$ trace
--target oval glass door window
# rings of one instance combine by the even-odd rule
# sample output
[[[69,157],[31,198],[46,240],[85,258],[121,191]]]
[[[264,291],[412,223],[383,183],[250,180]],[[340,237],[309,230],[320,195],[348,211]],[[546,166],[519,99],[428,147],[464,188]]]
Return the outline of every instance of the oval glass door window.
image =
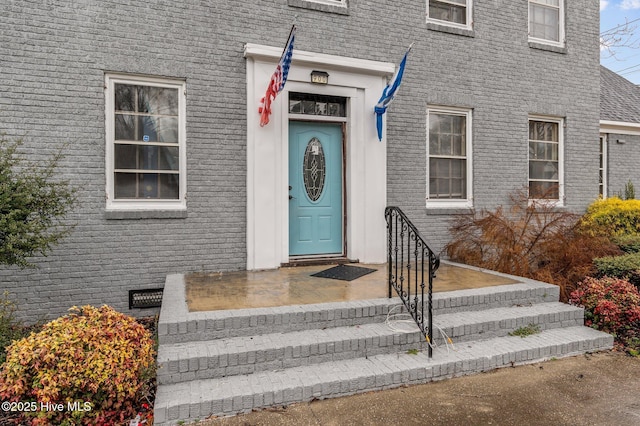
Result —
[[[325,183],[326,171],[326,164],[324,151],[321,142],[314,136],[309,142],[306,148],[303,161],[303,174],[305,189],[310,200],[314,202],[318,200],[322,194]]]

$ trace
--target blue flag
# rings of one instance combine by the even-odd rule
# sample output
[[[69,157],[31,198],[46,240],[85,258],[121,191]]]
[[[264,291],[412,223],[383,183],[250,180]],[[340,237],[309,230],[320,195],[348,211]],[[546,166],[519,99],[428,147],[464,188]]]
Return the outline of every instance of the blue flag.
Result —
[[[412,43],[407,50],[400,64],[398,69],[392,79],[387,85],[383,91],[382,95],[378,102],[374,108],[374,111],[376,115],[376,122],[378,137],[381,142],[382,138],[382,118],[388,107],[394,98],[395,94],[401,83],[406,63],[407,57],[413,45]]]

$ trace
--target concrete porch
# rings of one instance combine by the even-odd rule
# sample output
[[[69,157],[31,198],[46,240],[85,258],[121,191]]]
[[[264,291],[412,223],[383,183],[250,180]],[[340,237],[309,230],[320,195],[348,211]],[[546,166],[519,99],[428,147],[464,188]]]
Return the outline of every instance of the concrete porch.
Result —
[[[312,275],[336,265],[323,265],[288,267],[264,271],[244,271],[225,273],[193,273],[184,276],[186,300],[189,312],[269,307],[350,301],[383,298],[388,297],[387,264],[361,264],[357,263],[348,265],[366,267],[377,271],[351,281],[315,277]],[[434,292],[441,292],[510,284],[518,282],[511,277],[451,263],[442,262],[434,282]]]
[[[357,283],[367,276],[348,283],[324,278],[311,279],[307,276],[328,266],[304,270],[237,273],[231,280],[223,275],[167,276],[159,325],[158,386],[154,411],[156,424],[165,425],[215,416],[225,416],[267,407],[317,399],[330,398],[477,373],[501,367],[609,349],[613,343],[613,337],[584,326],[583,309],[559,303],[559,290],[557,286],[455,264],[443,263],[433,286],[440,291],[446,282],[447,290],[434,293],[434,358],[427,358],[427,344],[415,325],[390,322],[390,313],[401,312],[399,297],[387,298],[386,268],[368,275],[369,285]],[[321,287],[333,295],[330,301],[303,297],[305,285],[313,294]],[[510,335],[514,330],[534,324],[538,332],[525,338]],[[275,277],[287,277],[287,283],[269,281]],[[223,287],[233,295],[223,297],[219,290]],[[454,343],[448,344],[440,330]]]

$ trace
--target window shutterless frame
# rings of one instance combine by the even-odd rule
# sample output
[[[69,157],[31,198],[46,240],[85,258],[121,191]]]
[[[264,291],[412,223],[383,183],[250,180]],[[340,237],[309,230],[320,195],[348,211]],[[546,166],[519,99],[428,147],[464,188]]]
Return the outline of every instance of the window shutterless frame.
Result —
[[[529,158],[529,171],[528,176],[529,198],[533,200],[541,200],[549,202],[560,207],[564,205],[564,120],[560,118],[540,116],[529,116],[528,146]]]
[[[564,0],[529,0],[528,3],[528,27],[529,41],[560,47],[565,47],[565,28],[564,5]]]
[[[431,23],[471,30],[472,28],[472,8],[473,0],[426,0],[426,20]]]
[[[469,208],[473,206],[472,141],[472,110],[463,108],[430,106],[427,110],[427,173],[426,204],[427,208]]]
[[[106,147],[105,151],[106,191],[106,211],[186,210],[186,85],[185,80],[157,78],[153,77],[108,73],[105,77],[105,123]]]

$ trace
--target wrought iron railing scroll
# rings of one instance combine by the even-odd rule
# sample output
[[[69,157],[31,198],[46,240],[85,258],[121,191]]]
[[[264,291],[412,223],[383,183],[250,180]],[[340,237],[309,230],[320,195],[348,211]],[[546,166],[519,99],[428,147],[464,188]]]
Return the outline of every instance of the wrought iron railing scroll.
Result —
[[[385,209],[385,216],[388,234],[388,297],[392,298],[392,289],[394,289],[417,324],[428,343],[428,355],[432,358],[433,329],[432,325],[433,317],[433,305],[432,301],[433,285],[433,280],[440,263],[439,257],[429,248],[417,229],[402,211],[397,207],[390,206]]]

